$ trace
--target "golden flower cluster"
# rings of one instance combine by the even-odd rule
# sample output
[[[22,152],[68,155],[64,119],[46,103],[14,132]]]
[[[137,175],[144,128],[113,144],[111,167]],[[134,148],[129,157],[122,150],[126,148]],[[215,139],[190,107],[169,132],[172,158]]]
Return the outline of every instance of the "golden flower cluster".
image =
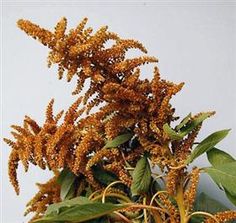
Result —
[[[236,211],[223,211],[225,212],[220,212],[215,214],[214,216],[218,221],[219,223],[230,222],[231,220],[235,220],[236,218]],[[210,218],[206,220],[205,223],[211,223],[215,222],[215,220]]]
[[[23,30],[29,35],[38,40],[43,44],[49,47],[51,50],[48,57],[48,65],[56,63],[58,64],[58,70],[59,78],[61,79],[65,70],[67,71],[67,81],[70,81],[76,75],[78,82],[74,95],[80,92],[86,79],[91,79],[91,86],[87,93],[87,94],[91,95],[95,94],[105,81],[106,84],[111,81],[119,82],[119,80],[127,74],[133,71],[133,69],[142,64],[152,62],[157,62],[157,58],[145,56],[139,58],[129,59],[125,59],[125,54],[127,50],[132,48],[140,50],[145,53],[147,52],[141,43],[133,40],[124,40],[119,38],[117,34],[108,31],[108,27],[106,26],[101,27],[97,32],[93,34],[93,30],[91,27],[85,28],[87,21],[85,17],[79,25],[75,29],[71,29],[66,35],[66,30],[67,22],[66,18],[62,18],[56,25],[54,32],[51,32],[42,28],[37,25],[22,19],[18,21],[18,27]],[[115,42],[111,48],[106,48],[105,45],[109,41]]]
[[[23,127],[15,125],[11,126],[15,130],[11,132],[16,141],[8,139],[4,139],[6,143],[12,147],[12,149],[9,160],[9,172],[10,180],[14,187],[17,194],[19,193],[19,189],[16,171],[19,161],[21,161],[26,171],[28,170],[29,162],[43,169],[47,168],[55,170],[65,167],[65,163],[72,162],[74,159],[73,148],[71,148],[79,139],[81,133],[76,130],[75,122],[82,113],[84,109],[76,110],[81,101],[80,97],[68,110],[65,114],[62,124],[58,125],[58,122],[63,114],[63,110],[54,116],[53,113],[53,104],[54,100],[51,100],[46,111],[46,119],[44,124],[41,128],[34,120],[27,116],[25,118]]]
[[[64,72],[67,72],[67,81],[71,81],[74,76],[77,80],[77,85],[73,95],[81,94],[86,80],[89,85],[83,96],[78,98],[69,108],[66,113],[62,111],[54,116],[53,107],[54,100],[49,101],[46,111],[46,118],[42,127],[30,117],[26,116],[22,127],[13,125],[14,131],[11,132],[15,140],[3,139],[12,149],[9,160],[9,172],[10,180],[18,195],[19,189],[16,171],[20,160],[27,172],[30,163],[43,169],[48,168],[54,171],[67,168],[76,175],[84,176],[82,187],[77,189],[77,194],[81,193],[87,183],[95,190],[104,187],[94,178],[92,166],[100,165],[105,170],[113,173],[126,185],[130,187],[132,180],[130,172],[124,168],[127,163],[133,167],[144,153],[148,153],[152,165],[158,165],[167,176],[164,182],[168,193],[157,196],[170,215],[170,222],[179,222],[180,216],[179,211],[169,198],[176,196],[177,189],[184,179],[189,179],[189,187],[184,191],[185,205],[191,211],[199,178],[199,169],[194,168],[189,176],[183,164],[191,151],[195,139],[202,125],[199,125],[180,141],[171,141],[163,129],[163,125],[178,119],[174,114],[175,110],[170,103],[172,96],[179,92],[183,86],[183,83],[177,84],[161,79],[159,69],[155,66],[153,80],[140,79],[141,72],[139,68],[142,64],[158,62],[156,58],[147,56],[142,56],[135,58],[127,58],[126,54],[129,49],[137,49],[144,53],[148,52],[139,41],[123,39],[116,34],[109,31],[107,26],[102,27],[94,34],[91,27],[86,28],[87,18],[83,19],[77,27],[66,32],[67,20],[63,17],[57,24],[53,32],[40,27],[32,22],[22,19],[18,21],[18,27],[51,50],[48,57],[48,65],[58,64],[58,70],[59,80],[63,77]],[[59,185],[56,186],[55,177],[45,184],[38,185],[40,190],[29,204],[28,212],[36,212],[36,218],[45,211],[47,205],[61,200],[58,195]],[[127,143],[109,149],[105,147],[106,141],[111,140],[119,135],[127,132],[132,133],[134,138],[138,143],[131,149]],[[231,219],[234,214],[226,212],[217,214],[217,219]],[[91,109],[99,105],[99,110],[92,113]],[[106,46],[109,41],[114,44],[110,47]]]
[[[193,206],[196,196],[197,191],[197,187],[199,182],[200,173],[200,169],[196,168],[194,168],[190,174],[189,181],[190,181],[190,185],[188,189],[186,190],[184,194],[184,198],[186,205],[190,211],[193,207]]]
[[[167,211],[168,211],[170,218],[170,222],[172,223],[179,222],[179,215],[178,211],[176,207],[170,200],[168,196],[164,194],[161,194],[158,196],[160,200],[164,206]]]
[[[137,67],[145,63],[158,61],[153,57],[146,56],[130,59],[126,59],[125,53],[131,48],[138,49],[145,53],[147,52],[140,42],[132,40],[123,40],[116,34],[107,31],[107,27],[103,27],[93,34],[91,28],[85,29],[86,17],[75,29],[71,29],[66,35],[66,19],[62,18],[55,27],[55,31],[51,32],[25,20],[18,20],[18,26],[28,34],[50,48],[49,63],[58,63],[60,76],[62,78],[62,71],[67,70],[67,78],[69,82],[74,75],[78,78],[77,94],[81,90],[85,80],[90,78],[90,85],[83,98],[79,98],[66,113],[63,124],[57,125],[62,115],[62,111],[54,117],[52,111],[52,100],[47,108],[45,124],[41,127],[33,120],[27,117],[24,121],[24,126],[11,126],[17,131],[12,133],[17,141],[5,140],[13,149],[9,160],[9,172],[11,181],[18,194],[19,190],[16,175],[17,164],[20,159],[27,170],[29,162],[37,165],[44,169],[47,165],[51,169],[58,169],[67,166],[76,174],[81,173],[88,177],[92,181],[92,177],[90,167],[107,156],[110,161],[105,168],[116,172],[126,183],[130,182],[130,178],[122,168],[122,154],[117,151],[115,156],[111,151],[101,150],[105,140],[112,139],[123,132],[130,130],[139,137],[141,142],[154,138],[159,148],[165,142],[162,130],[163,124],[172,121],[174,111],[169,102],[172,96],[182,88],[183,83],[178,85],[161,79],[158,68],[154,68],[154,77],[152,81],[139,79],[140,71]],[[76,123],[77,119],[86,109],[88,113],[94,106],[105,102],[98,112],[81,119]],[[105,43],[112,39],[114,43],[110,48],[106,48]],[[141,154],[149,148],[143,145],[139,150]],[[80,110],[76,110],[82,100],[85,105]],[[94,154],[90,161],[89,154]],[[129,155],[129,160],[133,156]]]
[[[26,210],[25,215],[30,214],[28,213],[34,212],[35,214],[29,223],[32,222],[38,218],[40,218],[50,204],[56,203],[61,201],[60,196],[60,187],[58,183],[57,184],[57,180],[59,173],[60,172],[56,171],[53,173],[56,175],[47,182],[43,184],[37,183],[39,190],[36,194],[27,204],[28,209]]]

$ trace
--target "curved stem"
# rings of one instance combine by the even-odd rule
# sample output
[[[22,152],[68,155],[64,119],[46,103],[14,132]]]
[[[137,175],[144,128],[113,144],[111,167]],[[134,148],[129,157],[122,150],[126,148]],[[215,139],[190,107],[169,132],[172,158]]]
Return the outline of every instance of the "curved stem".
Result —
[[[103,190],[102,199],[102,203],[105,203],[105,197],[108,190],[110,188],[116,184],[124,183],[121,181],[116,181],[111,183],[105,188],[104,192]]]
[[[187,223],[191,218],[192,216],[197,215],[204,215],[213,219],[214,220],[216,221],[214,222],[220,223],[217,219],[216,217],[209,213],[207,212],[197,211],[195,212],[194,212],[187,217]]]
[[[129,198],[120,194],[116,193],[108,193],[107,192],[106,197],[115,197],[120,199],[126,202],[127,203],[133,202],[129,199]],[[97,196],[90,200],[94,201],[102,198],[103,196],[103,194],[101,194]]]
[[[131,167],[124,167],[124,169],[129,171],[130,170],[132,171],[136,168]]]
[[[128,223],[132,223],[133,222],[120,213],[116,211],[114,211],[114,215],[115,214],[120,217],[123,221]]]
[[[101,188],[100,190],[95,191],[90,195],[88,199],[91,200],[94,196],[96,194],[100,192],[101,190],[102,192]]]
[[[148,205],[139,204],[131,203],[127,203],[127,205],[131,205],[128,207],[137,208],[141,208],[142,209],[143,208],[153,210],[159,211],[164,213],[169,214],[167,211],[161,208],[156,207]]]
[[[143,217],[143,213],[138,216],[139,217],[134,218],[134,220],[137,220]]]
[[[151,200],[150,205],[151,207],[154,201],[154,199],[160,207],[161,206],[162,206],[160,203],[155,200],[155,199],[157,196],[163,193],[167,193],[168,195],[168,192],[166,191],[159,191],[155,194],[154,195]]]
[[[176,166],[169,166],[170,169],[176,170],[181,169],[187,166],[185,165],[187,164],[183,164],[179,166],[174,167]]]
[[[163,193],[167,193],[167,191],[158,191],[152,198],[150,204],[151,207],[154,201],[154,199],[156,203],[162,208],[164,208],[162,204],[157,200],[155,199],[159,194]],[[162,221],[163,223],[162,218],[159,212],[153,211],[152,210],[152,214],[155,222],[158,223],[162,223]]]
[[[164,179],[163,178],[167,175],[162,174],[164,175],[158,175],[154,173],[151,174],[155,175],[154,180],[154,181],[160,179],[165,183]]]

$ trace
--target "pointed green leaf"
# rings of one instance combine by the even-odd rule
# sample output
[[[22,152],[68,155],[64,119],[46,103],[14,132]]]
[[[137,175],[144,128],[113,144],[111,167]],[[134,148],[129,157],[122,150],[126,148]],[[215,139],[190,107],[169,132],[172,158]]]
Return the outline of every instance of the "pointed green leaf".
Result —
[[[189,122],[191,117],[191,113],[189,113],[175,128],[178,132],[182,127],[183,127]]]
[[[189,133],[193,130],[207,118],[211,116],[212,116],[213,113],[211,112],[204,112],[206,113],[201,113],[200,115],[195,118],[194,118],[191,120],[189,120],[191,116],[190,116],[191,114],[188,115],[176,128],[177,131],[174,130],[166,123],[163,127],[164,132],[173,140],[180,140]]]
[[[133,136],[133,134],[129,133],[125,134],[123,134],[116,137],[112,140],[108,141],[105,146],[105,148],[113,148],[118,146],[130,140]]]
[[[149,189],[149,188],[151,181],[151,171],[150,166],[148,160],[146,156],[143,156],[137,163],[133,173],[133,179],[131,187],[131,191],[133,196],[135,195],[139,195],[143,193],[146,193]]]
[[[189,157],[186,161],[186,164],[188,164],[192,162],[195,159],[204,153],[210,150],[218,143],[225,138],[230,130],[228,129],[224,130],[218,131],[210,135],[197,145],[195,149],[194,149]]]
[[[229,208],[228,208],[224,205],[218,201],[214,199],[202,192],[197,198],[194,207],[194,211],[201,211],[208,212],[213,214],[218,212],[223,211],[229,210]]]
[[[76,177],[70,170],[66,169],[64,169],[59,176],[57,181],[61,186],[60,196],[62,200],[69,199],[73,197],[74,191],[75,189],[73,185],[75,181]]]
[[[41,223],[55,223],[53,222],[58,221],[75,222],[82,222],[90,220],[99,218],[115,211],[128,207],[128,205],[122,204],[123,205],[118,204],[104,203],[93,202],[91,203],[84,204],[78,205],[76,205],[61,211],[61,212],[56,215],[52,215],[44,216],[43,218],[35,220],[34,222]]]
[[[73,183],[70,188],[70,189],[66,195],[64,199],[64,200],[68,200],[74,198],[76,193],[76,187],[75,183]]]
[[[183,137],[181,134],[175,131],[166,123],[165,125],[164,123],[163,129],[166,134],[171,138],[169,139],[176,140],[181,140]]]
[[[59,175],[57,179],[57,183],[61,185],[64,179],[68,173],[69,170],[66,168],[62,170]]]
[[[74,206],[80,204],[80,205],[83,204],[92,203],[92,201],[85,197],[79,196],[81,197],[72,198],[74,199],[67,200],[57,203],[56,203],[49,205],[45,213],[46,216],[51,215],[57,214],[61,212],[61,210],[73,207]]]
[[[225,152],[221,150],[214,148],[213,149],[207,152],[208,159],[212,166],[216,168],[228,163],[234,162],[236,161],[232,156]],[[228,199],[236,206],[236,194],[231,193],[224,187],[220,184],[219,183],[217,180],[213,179],[215,182],[220,188],[221,189],[223,189]]]
[[[216,148],[215,148],[211,149],[211,150],[207,152],[207,156],[209,161],[212,165],[214,167],[221,166],[223,164],[231,162],[234,162],[235,160],[232,156],[225,152]]]
[[[217,168],[218,166],[222,166],[223,164],[231,162],[234,162],[235,160],[232,156],[225,152],[216,148],[214,148],[212,149],[207,152],[207,156],[209,161],[212,165],[213,167]],[[223,190],[223,188],[225,192],[225,188],[221,187],[223,186],[219,184],[215,181],[216,184],[218,185],[219,189]]]
[[[204,168],[204,169],[217,184],[220,185],[227,190],[230,194],[235,194],[236,196],[236,161],[232,162],[226,163],[220,166],[217,166],[217,168],[213,167]]]
[[[202,113],[198,116],[194,118],[182,128],[181,127],[181,132],[184,136],[188,134],[190,132],[200,124],[206,119],[213,115],[213,112],[206,112]]]
[[[236,194],[232,194],[229,192],[224,188],[225,193],[229,201],[232,201],[230,202],[236,206]]]

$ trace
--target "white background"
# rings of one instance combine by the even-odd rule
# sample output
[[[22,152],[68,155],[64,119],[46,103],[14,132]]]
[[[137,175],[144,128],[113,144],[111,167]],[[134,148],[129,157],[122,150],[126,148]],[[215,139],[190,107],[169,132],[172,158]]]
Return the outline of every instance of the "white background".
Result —
[[[121,37],[138,39],[146,46],[150,54],[159,57],[159,67],[163,78],[176,82],[185,82],[185,88],[171,101],[177,109],[176,114],[183,116],[191,111],[195,113],[201,111],[216,110],[217,114],[205,123],[198,139],[201,139],[214,131],[227,128],[232,128],[230,135],[218,146],[236,156],[236,64],[236,6],[233,2],[225,1],[183,2],[167,1],[153,3],[149,2],[123,3],[74,3],[70,1],[53,3],[43,1],[39,2],[3,2],[3,28],[2,55],[3,59],[2,80],[2,133],[4,137],[10,137],[10,124],[21,124],[25,114],[29,115],[42,123],[44,119],[44,111],[49,100],[54,96],[56,110],[67,107],[76,99],[70,94],[76,83],[67,84],[65,80],[61,81],[57,80],[56,66],[48,70],[46,60],[48,49],[34,40],[28,37],[16,27],[16,21],[21,18],[28,19],[46,28],[52,30],[57,21],[63,16],[68,17],[68,27],[72,28],[85,16],[89,18],[89,24],[96,29],[102,25],[108,25],[110,30],[118,33]],[[24,173],[20,165],[18,174],[21,190],[20,197],[16,196],[8,180],[7,169],[7,162],[10,150],[6,145],[2,144],[1,154],[2,164],[1,176],[2,206],[2,222],[9,223],[27,222],[27,218],[23,217],[26,202],[35,194],[36,190],[35,182],[45,182],[51,174],[31,166],[29,173]],[[202,176],[199,191],[203,190],[230,206],[228,202],[207,176]],[[142,77],[151,79],[153,71],[149,68],[144,70]],[[204,157],[194,164],[204,166],[209,165]]]

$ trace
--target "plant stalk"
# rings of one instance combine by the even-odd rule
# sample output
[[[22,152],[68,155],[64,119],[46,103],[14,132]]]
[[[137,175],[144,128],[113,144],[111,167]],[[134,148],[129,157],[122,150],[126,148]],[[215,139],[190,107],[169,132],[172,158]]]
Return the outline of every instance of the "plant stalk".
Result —
[[[185,212],[184,197],[184,193],[183,189],[182,180],[179,185],[178,185],[176,197],[175,198],[179,209],[180,217],[180,223],[187,223],[188,221],[188,219]]]

